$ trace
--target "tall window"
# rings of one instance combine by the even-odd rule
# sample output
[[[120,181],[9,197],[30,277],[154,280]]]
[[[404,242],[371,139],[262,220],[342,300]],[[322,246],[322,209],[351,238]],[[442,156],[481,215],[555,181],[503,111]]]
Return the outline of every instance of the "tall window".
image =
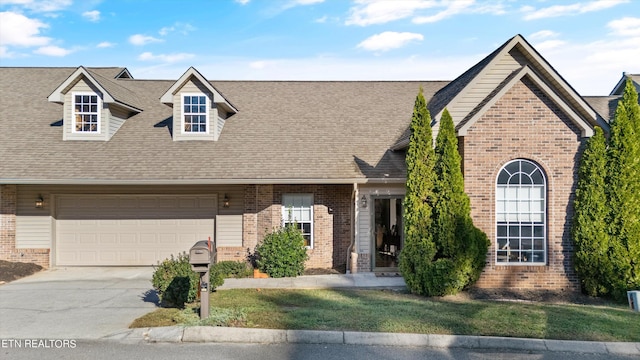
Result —
[[[313,196],[310,194],[284,194],[282,200],[283,202],[282,209],[283,227],[292,224],[296,226],[300,229],[305,240],[305,246],[312,248],[313,246]]]
[[[74,132],[92,133],[99,133],[99,118],[100,120],[99,112],[100,108],[99,103],[99,99],[97,95],[93,93],[82,94],[80,93],[73,93],[73,116],[74,120],[73,129]]]
[[[183,95],[183,133],[207,133],[207,97],[201,94],[197,95]]]
[[[497,179],[496,198],[496,219],[497,223],[496,234],[496,262],[502,264],[546,264],[546,183],[544,173],[539,166],[528,160],[519,159],[507,163],[500,172]]]

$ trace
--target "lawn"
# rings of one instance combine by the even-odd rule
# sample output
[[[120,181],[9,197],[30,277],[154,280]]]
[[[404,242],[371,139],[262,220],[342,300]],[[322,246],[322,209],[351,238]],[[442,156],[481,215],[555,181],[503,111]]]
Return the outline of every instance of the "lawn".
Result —
[[[640,314],[633,312],[622,305],[610,305],[604,306],[492,301],[464,299],[459,297],[426,298],[389,290],[330,290],[238,289],[218,291],[210,295],[211,319],[203,324],[258,328],[361,331],[374,332],[474,335],[597,341],[617,341],[640,342]],[[165,326],[179,324],[200,324],[193,308],[181,309],[159,309],[136,320],[130,327]]]

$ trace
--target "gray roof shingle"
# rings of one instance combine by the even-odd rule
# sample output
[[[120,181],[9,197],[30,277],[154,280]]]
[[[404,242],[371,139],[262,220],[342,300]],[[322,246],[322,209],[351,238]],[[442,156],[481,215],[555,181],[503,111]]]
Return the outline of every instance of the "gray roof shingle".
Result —
[[[393,81],[313,82],[291,81],[211,81],[240,111],[228,119],[218,141],[173,141],[170,132],[172,109],[158,99],[175,82],[170,80],[149,80],[113,79],[123,68],[88,69],[124,89],[121,94],[133,93],[137,98],[136,103],[143,111],[129,118],[109,141],[62,141],[62,105],[47,101],[47,96],[73,72],[76,68],[0,68],[0,156],[0,183],[55,182],[60,183],[191,182],[301,182],[321,179],[338,182],[371,178],[403,178],[406,172],[403,154],[388,150],[408,128],[414,102],[419,86],[423,86],[427,98],[432,97],[447,82]]]

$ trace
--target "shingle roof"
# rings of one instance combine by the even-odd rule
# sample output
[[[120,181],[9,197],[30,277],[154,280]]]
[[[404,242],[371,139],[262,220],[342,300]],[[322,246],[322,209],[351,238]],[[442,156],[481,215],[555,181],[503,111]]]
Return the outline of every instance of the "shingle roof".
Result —
[[[124,86],[119,84],[118,82],[123,82],[123,80],[116,80],[115,78],[109,77],[104,76],[98,72],[88,68],[88,71],[100,84],[117,102],[131,106],[137,109],[142,110],[142,106],[140,102],[136,93],[130,90]]]
[[[620,95],[615,95],[613,96],[585,96],[583,97],[596,112],[606,121],[610,123],[614,116],[617,107],[618,101],[623,97]]]
[[[158,99],[175,81],[161,80],[109,80],[135,94],[143,111],[129,118],[109,141],[62,141],[62,105],[47,101],[47,96],[73,72],[76,68],[0,68],[0,183],[45,182],[96,183],[148,181],[229,182],[271,181],[276,182],[300,182],[322,179],[338,182],[370,178],[403,178],[406,172],[403,155],[388,150],[408,127],[418,86],[422,86],[428,99],[447,82],[391,81],[345,82],[245,81],[211,81],[240,111],[228,119],[218,141],[173,141],[167,126],[172,116],[172,109]],[[122,68],[107,71],[88,68],[106,78],[112,73],[114,77]]]

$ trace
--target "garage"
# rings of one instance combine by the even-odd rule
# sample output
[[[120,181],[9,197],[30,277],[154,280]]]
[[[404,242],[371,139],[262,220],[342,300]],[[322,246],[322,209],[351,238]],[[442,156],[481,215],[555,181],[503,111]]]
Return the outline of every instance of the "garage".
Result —
[[[57,266],[145,266],[154,265],[173,254],[177,254],[188,250],[196,241],[213,238],[217,208],[217,199],[215,195],[62,195],[55,199],[55,262]]]

